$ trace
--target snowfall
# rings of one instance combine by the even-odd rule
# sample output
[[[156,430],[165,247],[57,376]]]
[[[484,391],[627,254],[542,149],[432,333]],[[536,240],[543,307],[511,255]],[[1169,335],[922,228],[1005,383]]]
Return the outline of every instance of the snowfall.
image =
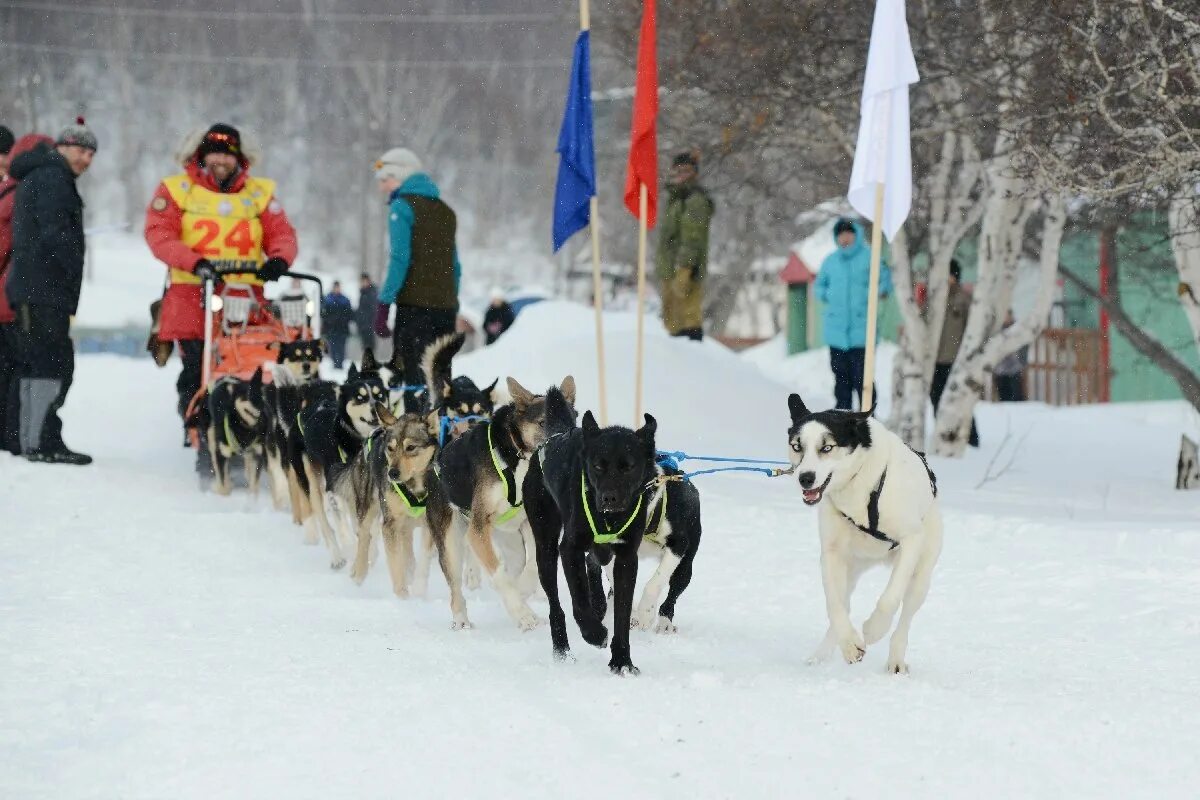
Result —
[[[0,454],[0,798],[227,798],[544,797],[703,798],[1183,797],[1200,790],[1200,495],[1172,489],[1180,433],[1196,434],[1197,422],[1181,402],[1054,408],[1034,404],[983,404],[977,411],[984,446],[960,460],[935,459],[947,536],[929,599],[913,625],[907,677],[884,674],[885,642],[870,648],[861,664],[806,662],[826,628],[815,512],[803,505],[792,479],[739,474],[700,477],[704,535],[692,584],[678,604],[675,636],[634,631],[631,648],[641,676],[617,678],[607,672],[608,652],[587,647],[570,624],[575,663],[554,661],[546,626],[521,634],[487,585],[468,595],[473,630],[451,631],[446,589],[435,569],[427,598],[398,600],[381,568],[359,588],[263,497],[201,495],[174,416],[175,363],[160,371],[147,359],[82,356],[64,416],[67,443],[97,457],[89,469],[35,465]],[[824,350],[787,358],[780,340],[739,355],[711,342],[674,341],[647,321],[645,407],[659,419],[659,447],[693,454],[785,459],[788,392],[798,390],[813,407],[831,405],[832,389]],[[533,388],[575,375],[582,407],[598,407],[592,311],[569,303],[548,302],[528,308],[499,343],[457,360],[456,371],[484,380],[511,375]],[[634,317],[617,312],[606,317],[610,417],[632,423]],[[861,582],[853,605],[856,624],[868,614],[887,577],[880,569]],[[886,401],[892,348],[884,347],[878,375]]]

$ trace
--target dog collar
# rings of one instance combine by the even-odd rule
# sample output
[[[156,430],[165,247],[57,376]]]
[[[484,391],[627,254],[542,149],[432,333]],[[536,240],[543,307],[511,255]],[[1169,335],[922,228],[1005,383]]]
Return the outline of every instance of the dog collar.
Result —
[[[393,490],[403,501],[410,516],[415,518],[422,516],[426,513],[428,494],[420,497],[416,496],[401,483],[394,481],[389,481]]]
[[[641,510],[644,498],[641,492],[638,496],[638,501],[632,513],[620,529],[614,532],[609,530],[601,534],[598,529],[588,501],[586,474],[585,470],[581,470],[581,496],[586,518],[593,536],[593,541],[597,544],[611,544],[621,542],[620,538],[632,524],[637,517]]]

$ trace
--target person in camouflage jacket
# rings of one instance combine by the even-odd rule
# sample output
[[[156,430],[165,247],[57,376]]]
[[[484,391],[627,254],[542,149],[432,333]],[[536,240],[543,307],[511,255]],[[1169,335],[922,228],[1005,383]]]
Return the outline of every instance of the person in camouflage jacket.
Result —
[[[703,339],[703,285],[708,260],[709,228],[714,209],[714,202],[698,181],[698,160],[693,153],[682,153],[674,158],[667,187],[668,201],[658,220],[657,276],[659,281],[664,325],[672,336],[684,336],[694,340]]]

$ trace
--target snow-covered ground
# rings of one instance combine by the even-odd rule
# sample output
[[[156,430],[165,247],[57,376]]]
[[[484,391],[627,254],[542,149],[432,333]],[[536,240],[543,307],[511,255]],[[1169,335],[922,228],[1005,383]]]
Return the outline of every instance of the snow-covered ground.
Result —
[[[577,663],[554,663],[546,628],[521,635],[487,587],[469,596],[474,630],[451,632],[445,590],[435,574],[428,599],[397,600],[379,567],[361,588],[328,569],[325,550],[301,546],[301,532],[265,501],[199,495],[172,416],[175,366],[159,371],[147,360],[83,357],[65,413],[67,442],[98,457],[88,470],[30,464],[0,455],[0,798],[764,797],[1183,797],[1196,792],[1200,733],[1200,502],[1171,488],[1179,434],[1196,426],[1178,402],[1057,409],[1032,404],[984,405],[978,412],[984,447],[957,462],[935,460],[946,515],[946,545],[929,600],[913,626],[908,678],[884,675],[885,648],[875,645],[860,665],[804,663],[826,626],[817,565],[816,520],[788,479],[742,476],[702,478],[705,535],[692,585],[678,605],[676,637],[634,632],[633,655],[642,676],[617,680],[606,669],[608,654],[587,647],[570,627]],[[661,420],[661,448],[783,459],[789,387],[826,401],[821,353],[803,355],[807,368],[759,354],[751,362],[712,344],[669,340],[652,324],[647,344],[646,407]],[[462,358],[460,368],[481,379],[510,374],[536,388],[574,372],[583,404],[594,408],[596,384],[589,310],[549,302],[529,309],[499,345]],[[632,412],[632,319],[612,314],[607,338],[612,417],[628,422]],[[860,621],[882,588],[883,572],[861,585],[853,616]],[[994,473],[1014,458],[1006,472],[977,488],[1009,431]]]

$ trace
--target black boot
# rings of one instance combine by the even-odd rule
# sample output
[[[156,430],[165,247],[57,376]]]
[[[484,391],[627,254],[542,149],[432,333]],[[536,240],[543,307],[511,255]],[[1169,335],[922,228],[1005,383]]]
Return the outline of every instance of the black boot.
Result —
[[[72,451],[63,445],[57,448],[46,448],[29,452],[24,456],[31,462],[78,465],[90,465],[94,459],[88,455]]]
[[[22,378],[20,396],[20,428],[21,448],[27,460],[32,462],[81,465],[93,463],[90,456],[69,450],[58,437],[57,430],[53,430],[48,437],[45,424],[51,413],[61,401],[60,394],[63,388],[63,382],[57,379],[35,378]],[[49,437],[58,440],[46,442]]]

